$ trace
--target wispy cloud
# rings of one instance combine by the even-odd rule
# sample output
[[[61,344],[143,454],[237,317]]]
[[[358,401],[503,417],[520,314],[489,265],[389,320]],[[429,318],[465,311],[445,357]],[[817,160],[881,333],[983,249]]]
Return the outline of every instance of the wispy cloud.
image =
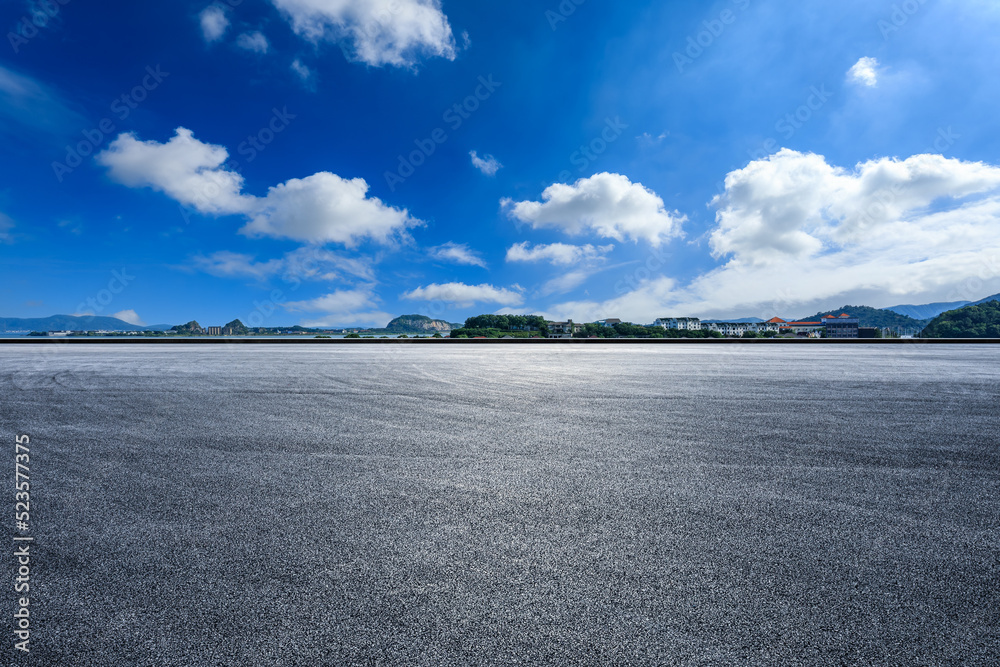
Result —
[[[0,132],[20,133],[19,128],[29,128],[36,131],[59,136],[71,134],[87,124],[84,118],[70,108],[69,103],[54,89],[32,78],[0,65],[0,127]]]
[[[568,266],[585,261],[603,260],[607,254],[614,250],[614,245],[595,246],[590,244],[582,245],[576,245],[560,243],[542,244],[531,246],[529,242],[522,242],[513,245],[507,250],[506,261],[511,262],[530,262],[547,261],[554,265]]]
[[[311,82],[314,75],[310,68],[301,62],[301,60],[297,58],[290,65],[291,70],[304,82]]]
[[[477,155],[477,151],[473,150],[470,153],[472,164],[482,173],[489,176],[494,176],[503,165],[499,162],[491,155],[485,155],[481,158]]]
[[[368,259],[347,257],[329,250],[312,246],[306,246],[290,252],[279,258],[259,261],[253,255],[228,251],[219,251],[206,255],[198,255],[192,258],[187,268],[197,270],[217,277],[236,278],[251,278],[262,281],[278,276],[287,282],[296,282],[301,280],[318,281],[355,280],[374,281],[374,272]]]
[[[12,236],[11,238],[10,230],[14,228],[14,221],[4,213],[0,212],[0,243],[7,243],[11,242]]]
[[[238,36],[236,40],[236,45],[240,48],[250,51],[263,54],[268,52],[269,48],[269,43],[266,37],[260,31],[252,31],[254,32],[243,33]]]
[[[485,260],[476,252],[471,249],[465,244],[459,244],[452,242],[448,242],[444,244],[430,248],[428,252],[431,257],[439,260],[462,265],[478,266],[484,268],[488,268]]]
[[[392,319],[392,315],[377,309],[379,300],[371,284],[348,290],[338,290],[312,299],[281,304],[290,312],[301,312],[315,314],[312,318],[305,320],[302,325],[316,327],[375,326],[384,326]]]
[[[208,43],[217,41],[223,37],[230,24],[226,11],[221,7],[217,5],[210,5],[201,11],[199,15],[199,20],[202,33],[204,40]]]
[[[404,299],[427,301],[440,301],[463,307],[467,307],[484,302],[512,306],[523,304],[522,288],[516,285],[509,288],[499,288],[489,284],[470,285],[458,282],[441,284],[432,284],[414,289],[401,295]]]

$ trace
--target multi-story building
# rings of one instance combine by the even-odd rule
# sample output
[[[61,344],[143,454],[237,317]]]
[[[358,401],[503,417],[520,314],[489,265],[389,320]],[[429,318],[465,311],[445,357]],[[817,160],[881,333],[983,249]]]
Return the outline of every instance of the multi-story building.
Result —
[[[209,326],[205,328],[207,335],[212,336],[218,336],[222,335],[222,326]]]
[[[716,331],[726,336],[735,336],[739,337],[748,332],[757,333],[762,333],[766,331],[771,331],[778,332],[780,327],[787,323],[779,318],[773,318],[765,322],[737,322],[719,321],[702,323],[701,329],[712,331]]]
[[[548,338],[570,338],[574,334],[583,330],[583,324],[575,323],[571,320],[564,322],[547,322]]]
[[[617,318],[609,318],[597,321],[596,324],[600,325],[604,327],[613,327],[615,324],[619,324],[623,321]]]
[[[659,326],[665,329],[672,329],[698,331],[702,329],[701,320],[696,317],[665,317],[654,320],[654,326]]]
[[[825,324],[821,321],[789,321],[780,326],[782,331],[789,331],[798,335],[802,335],[810,337],[817,337],[821,336],[825,328]]]
[[[859,338],[859,319],[852,317],[843,312],[839,317],[829,316],[823,318],[825,338]]]

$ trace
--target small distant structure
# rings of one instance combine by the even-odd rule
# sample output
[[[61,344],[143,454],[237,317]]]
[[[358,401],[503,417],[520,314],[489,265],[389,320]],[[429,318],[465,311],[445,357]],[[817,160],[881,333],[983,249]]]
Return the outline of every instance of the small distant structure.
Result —
[[[622,320],[615,318],[606,318],[608,319],[599,320],[595,322],[597,324],[603,327],[611,328],[618,324],[622,323]]]
[[[563,322],[557,322],[551,321],[547,322],[548,338],[571,338],[573,334],[582,331],[584,327],[582,324],[575,323],[571,320]]]
[[[212,336],[222,336],[222,326],[209,326],[205,328],[207,335]]]
[[[700,318],[694,317],[664,317],[654,320],[654,326],[659,326],[665,329],[671,329],[697,331],[703,330]]]

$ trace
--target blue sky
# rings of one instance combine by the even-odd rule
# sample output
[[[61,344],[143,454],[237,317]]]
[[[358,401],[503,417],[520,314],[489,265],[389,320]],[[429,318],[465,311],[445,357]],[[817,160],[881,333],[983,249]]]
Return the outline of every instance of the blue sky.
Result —
[[[459,3],[446,0],[260,0],[147,3],[3,2],[0,15],[7,36],[0,46],[0,259],[0,315],[26,317],[65,313],[115,314],[136,322],[221,324],[237,317],[250,324],[383,325],[394,315],[417,312],[456,322],[482,312],[529,312],[579,320],[614,317],[645,323],[661,316],[800,316],[850,303],[876,306],[978,298],[1000,291],[1000,139],[997,130],[1000,8],[987,0],[811,3],[732,0],[701,2],[569,0]]]

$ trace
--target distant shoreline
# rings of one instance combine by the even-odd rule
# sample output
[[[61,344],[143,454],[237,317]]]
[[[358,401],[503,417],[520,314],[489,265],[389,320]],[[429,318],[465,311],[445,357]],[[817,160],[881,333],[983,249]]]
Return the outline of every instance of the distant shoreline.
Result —
[[[1000,344],[1000,338],[909,338],[865,339],[801,338],[792,339],[772,338],[707,338],[563,338],[559,339],[539,338],[507,338],[503,339],[485,338],[460,339],[446,338],[390,338],[386,339],[372,338],[345,339],[285,338],[248,337],[186,338],[155,338],[129,337],[105,338],[67,337],[61,338],[24,337],[20,338],[0,338],[0,345],[78,345],[109,344],[132,345],[224,345],[228,344],[347,345],[480,345],[613,345],[630,344],[653,345],[876,345],[951,344]]]

